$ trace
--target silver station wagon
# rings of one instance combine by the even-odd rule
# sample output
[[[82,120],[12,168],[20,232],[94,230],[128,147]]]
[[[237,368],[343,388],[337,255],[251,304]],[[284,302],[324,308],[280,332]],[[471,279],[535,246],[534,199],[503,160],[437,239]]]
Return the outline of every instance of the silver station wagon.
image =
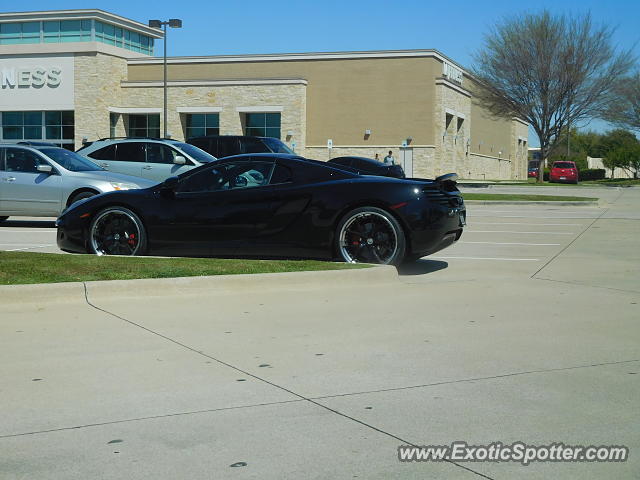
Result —
[[[109,171],[136,176],[160,182],[171,176],[176,176],[188,170],[209,162],[217,160],[215,157],[193,145],[186,143],[168,139],[132,138],[124,139],[104,139],[98,140],[78,150],[77,153],[87,157]]]
[[[73,152],[55,146],[28,144],[0,144],[0,222],[5,220],[10,216],[57,216],[69,205],[80,200],[105,192],[149,187],[157,183],[140,178],[108,172],[91,161]]]

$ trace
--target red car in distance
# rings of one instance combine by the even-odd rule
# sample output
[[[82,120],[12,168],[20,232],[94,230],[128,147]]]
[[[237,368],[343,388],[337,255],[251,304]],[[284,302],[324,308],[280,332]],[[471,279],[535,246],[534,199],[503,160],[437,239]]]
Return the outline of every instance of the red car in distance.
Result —
[[[560,182],[573,183],[577,184],[579,179],[578,172],[575,162],[569,161],[557,161],[552,164],[549,176],[549,182]]]

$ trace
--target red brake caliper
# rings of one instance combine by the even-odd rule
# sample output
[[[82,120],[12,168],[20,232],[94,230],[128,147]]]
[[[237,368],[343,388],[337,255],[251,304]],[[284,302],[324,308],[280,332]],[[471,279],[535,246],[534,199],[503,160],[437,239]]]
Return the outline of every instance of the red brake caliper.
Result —
[[[128,239],[128,243],[130,246],[134,246],[136,242],[135,235],[136,234],[130,234]]]

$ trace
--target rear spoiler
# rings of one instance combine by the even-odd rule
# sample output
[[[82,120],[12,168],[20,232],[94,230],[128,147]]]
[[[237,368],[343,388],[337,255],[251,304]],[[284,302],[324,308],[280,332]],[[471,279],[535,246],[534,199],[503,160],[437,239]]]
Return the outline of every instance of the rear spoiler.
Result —
[[[455,173],[447,173],[449,174],[442,175],[436,178],[434,181],[439,184],[443,184],[446,182],[451,182],[455,183],[458,179],[458,175]]]

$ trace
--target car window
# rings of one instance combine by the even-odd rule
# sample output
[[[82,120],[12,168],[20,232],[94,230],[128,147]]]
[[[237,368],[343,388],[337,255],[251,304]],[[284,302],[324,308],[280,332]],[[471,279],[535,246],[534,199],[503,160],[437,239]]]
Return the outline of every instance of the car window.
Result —
[[[553,168],[575,168],[573,163],[569,162],[556,162],[553,164]]]
[[[115,156],[116,148],[115,144],[107,146],[87,154],[88,157],[99,160],[111,160],[111,161],[115,160]]]
[[[124,142],[116,145],[116,154],[115,161],[140,162],[145,162],[145,157],[144,142]]]
[[[42,164],[45,165],[50,165],[35,153],[31,151],[23,149],[8,147],[5,151],[5,157],[6,171],[12,172],[29,173],[39,173],[37,170],[37,166]]]
[[[39,150],[45,155],[67,170],[75,172],[90,171],[103,171],[104,169],[86,158],[74,152],[72,152],[62,148],[43,148]]]
[[[209,192],[253,188],[267,185],[269,181],[274,164],[273,162],[256,161],[249,161],[245,162],[235,162],[216,165],[206,169],[200,170],[181,181],[178,191],[182,193],[193,192]]]
[[[251,138],[241,138],[240,141],[240,153],[270,153],[269,148],[261,141],[257,139]]]
[[[266,137],[261,139],[264,144],[269,148],[271,152],[275,153],[296,154],[289,147],[280,140],[276,138],[270,137]]]
[[[147,163],[166,164],[173,164],[176,156],[178,156],[178,152],[170,147],[166,145],[158,143],[146,143],[146,159]]]
[[[219,137],[218,140],[218,153],[211,153],[218,158],[226,157],[227,156],[236,155],[239,153],[238,140],[237,138],[231,138]]]
[[[183,152],[189,155],[194,159],[201,163],[206,163],[217,160],[215,157],[198,147],[194,145],[186,143],[177,143],[172,145],[177,148]]]
[[[288,183],[292,181],[292,172],[289,168],[282,165],[276,165],[276,166],[271,177],[270,184],[277,184]]]

